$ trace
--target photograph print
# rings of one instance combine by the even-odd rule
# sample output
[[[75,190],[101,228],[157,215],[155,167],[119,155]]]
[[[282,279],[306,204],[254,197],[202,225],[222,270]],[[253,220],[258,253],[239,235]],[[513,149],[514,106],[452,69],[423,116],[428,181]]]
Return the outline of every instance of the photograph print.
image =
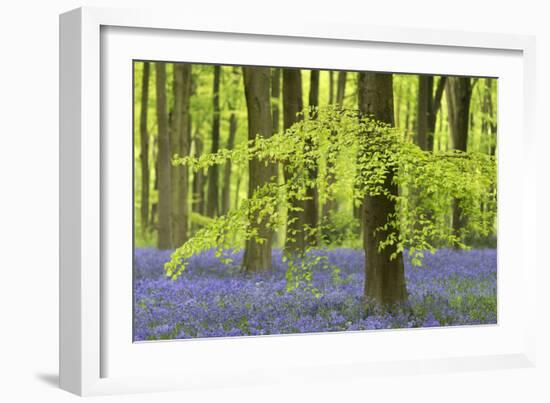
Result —
[[[295,68],[133,61],[133,238],[133,341],[140,341],[358,331],[474,325],[497,324],[497,78]]]

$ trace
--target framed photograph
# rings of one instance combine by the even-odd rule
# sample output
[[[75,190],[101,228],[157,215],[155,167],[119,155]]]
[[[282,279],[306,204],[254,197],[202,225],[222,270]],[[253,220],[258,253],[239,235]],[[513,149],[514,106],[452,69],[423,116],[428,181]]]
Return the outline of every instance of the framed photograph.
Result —
[[[293,382],[296,378],[316,380],[388,374],[528,367],[534,365],[534,313],[537,263],[529,249],[537,225],[532,194],[535,166],[533,151],[534,39],[526,36],[373,27],[334,23],[262,24],[211,20],[166,12],[81,8],[60,16],[60,382],[63,389],[84,395]]]

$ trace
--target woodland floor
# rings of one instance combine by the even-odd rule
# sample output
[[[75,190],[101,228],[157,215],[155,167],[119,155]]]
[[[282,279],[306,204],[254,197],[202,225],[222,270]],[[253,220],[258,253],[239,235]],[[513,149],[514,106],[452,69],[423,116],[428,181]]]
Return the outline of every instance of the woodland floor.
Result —
[[[287,292],[286,267],[279,250],[273,250],[273,272],[247,276],[239,272],[238,268],[242,253],[235,253],[233,265],[221,264],[212,251],[192,258],[189,266],[177,281],[164,277],[163,264],[170,259],[171,252],[145,248],[134,250],[134,340],[174,339],[356,330],[488,324],[495,324],[497,320],[496,299],[497,258],[495,249],[460,251],[441,249],[433,255],[427,253],[422,267],[413,267],[408,260],[405,265],[409,302],[408,309],[391,314],[372,308],[366,309],[362,302],[364,253],[360,250],[342,249],[311,252],[325,257],[331,268],[317,268],[314,272],[312,283],[318,293],[302,288]],[[340,270],[336,276],[334,267]]]

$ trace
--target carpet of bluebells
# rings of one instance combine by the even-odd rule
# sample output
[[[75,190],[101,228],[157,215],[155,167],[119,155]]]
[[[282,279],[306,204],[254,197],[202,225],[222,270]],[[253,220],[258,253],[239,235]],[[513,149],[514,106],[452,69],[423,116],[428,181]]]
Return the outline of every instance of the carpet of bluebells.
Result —
[[[147,248],[134,250],[134,340],[174,339],[296,333],[485,324],[495,324],[497,319],[496,300],[496,249],[461,251],[442,249],[433,254],[427,254],[421,267],[414,267],[407,261],[405,266],[409,301],[409,307],[389,313],[375,308],[366,308],[362,298],[364,277],[364,255],[361,250],[339,249],[311,252],[326,254],[329,262],[341,269],[337,280],[331,271],[323,270],[314,271],[313,284],[321,293],[315,296],[310,290],[298,289],[287,292],[285,276],[286,266],[279,251],[273,251],[273,272],[246,276],[237,269],[243,253],[236,253],[232,264],[222,264],[211,251],[194,257],[180,279],[174,281],[164,276],[163,265],[170,257],[171,252]]]

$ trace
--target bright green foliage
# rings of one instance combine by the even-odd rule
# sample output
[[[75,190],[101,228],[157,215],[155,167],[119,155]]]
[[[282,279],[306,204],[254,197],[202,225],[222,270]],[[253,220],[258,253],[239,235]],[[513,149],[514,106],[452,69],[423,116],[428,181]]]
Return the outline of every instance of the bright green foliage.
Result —
[[[359,202],[367,195],[383,195],[395,201],[398,213],[388,218],[384,228],[390,230],[387,238],[380,243],[379,249],[395,244],[397,253],[408,249],[414,264],[420,265],[425,251],[433,251],[441,244],[466,247],[462,240],[471,233],[486,236],[494,232],[496,213],[496,162],[494,157],[476,152],[425,152],[411,142],[403,132],[366,117],[360,117],[357,111],[329,106],[317,109],[316,118],[312,121],[308,110],[303,112],[303,119],[284,132],[278,133],[269,138],[258,137],[252,141],[242,143],[232,150],[221,149],[217,154],[206,154],[198,157],[173,158],[173,164],[187,164],[192,170],[203,169],[215,164],[222,164],[229,159],[242,170],[252,157],[262,161],[283,163],[291,177],[286,183],[272,182],[258,188],[254,194],[224,216],[217,218],[201,229],[186,243],[177,249],[164,267],[168,276],[177,279],[185,270],[186,260],[193,255],[215,247],[221,259],[224,251],[241,248],[247,238],[262,241],[248,221],[250,217],[256,217],[258,221],[266,220],[269,227],[276,229],[286,226],[286,216],[280,210],[289,207],[287,201],[292,197],[298,200],[305,200],[307,187],[318,187],[320,204],[343,194]],[[302,256],[288,256],[290,262],[287,280],[289,289],[310,284],[312,268],[321,266],[333,271],[336,282],[338,273],[323,262],[322,256],[307,254]],[[460,234],[454,234],[448,218],[454,198],[458,202],[467,221]],[[385,177],[391,173],[400,190],[398,196],[391,196],[384,186]],[[320,237],[321,228],[303,228],[308,237]],[[318,174],[313,180],[306,172],[317,166]],[[335,177],[336,181],[328,180],[329,176]]]

